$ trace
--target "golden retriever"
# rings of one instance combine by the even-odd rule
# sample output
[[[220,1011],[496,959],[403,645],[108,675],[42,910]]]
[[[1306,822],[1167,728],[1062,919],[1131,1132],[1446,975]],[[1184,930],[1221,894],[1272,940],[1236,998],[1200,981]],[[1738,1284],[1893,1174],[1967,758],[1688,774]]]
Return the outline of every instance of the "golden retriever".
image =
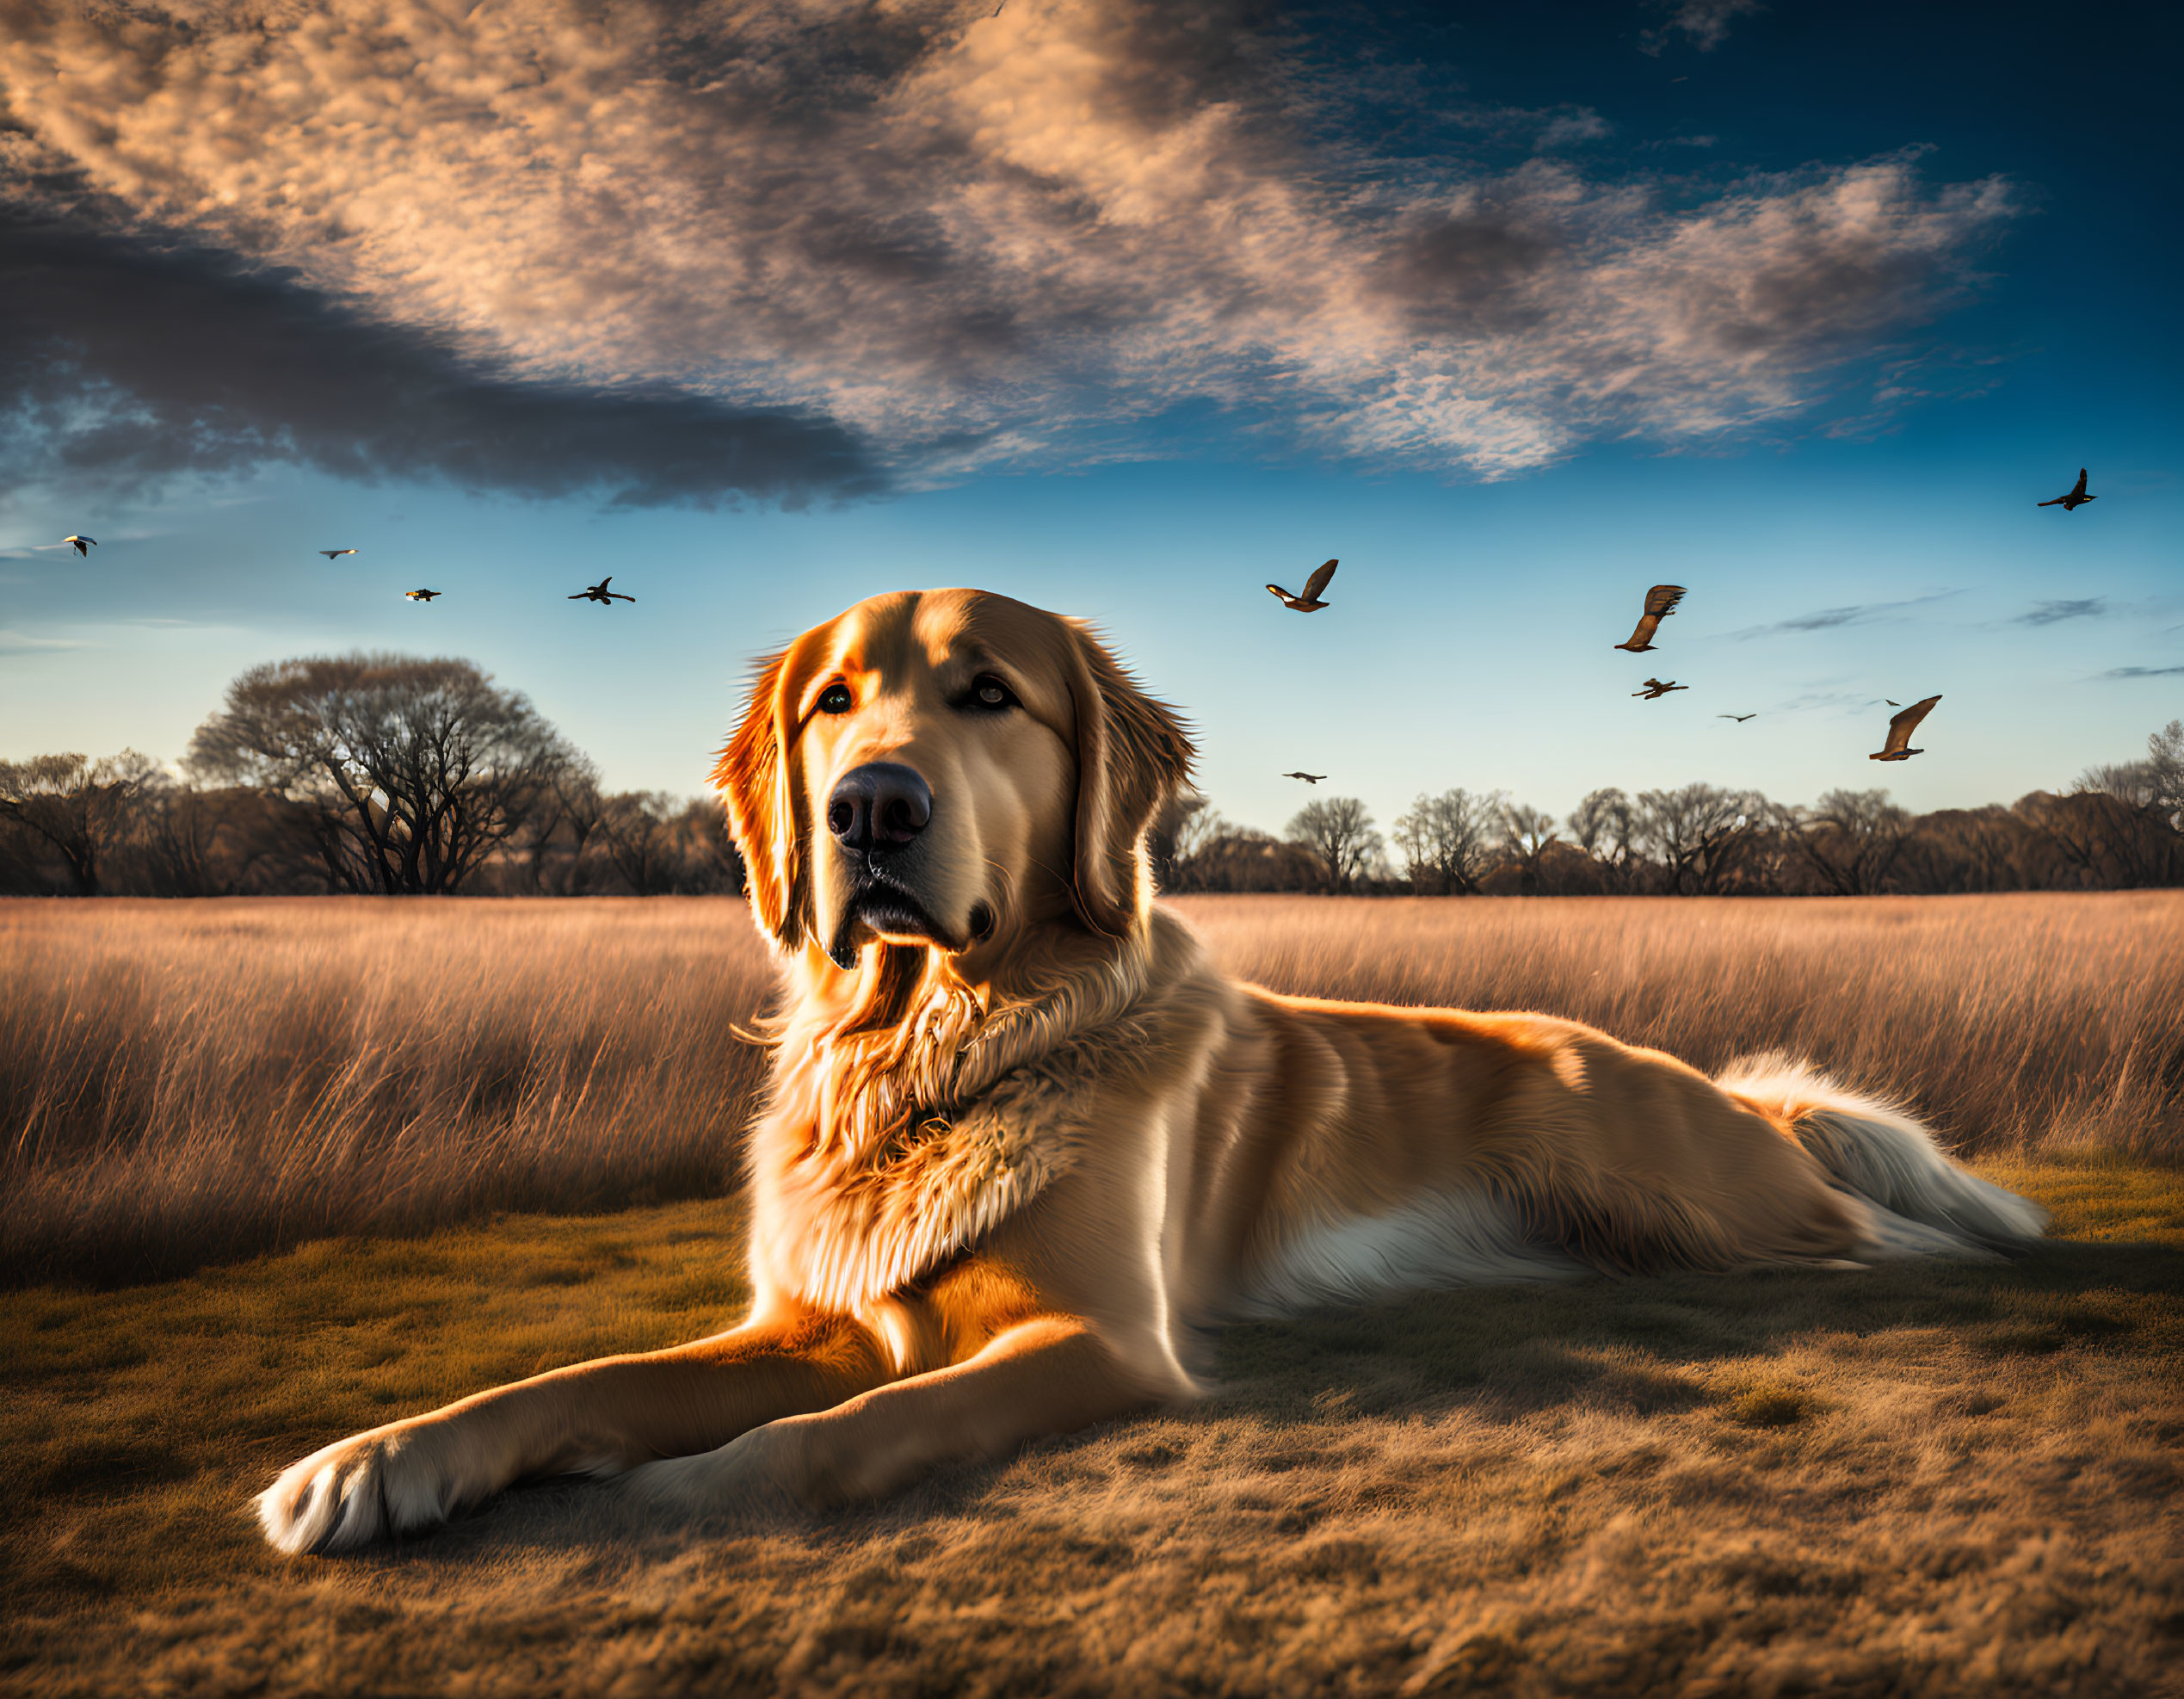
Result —
[[[338,1550],[434,1524],[524,1476],[622,1475],[622,1490],[664,1511],[692,1515],[884,1495],[944,1460],[996,1457],[1024,1441],[1193,1394],[1208,1325],[1437,1286],[1675,1269],[1722,1270],[2015,1247],[2039,1237],[2040,1212],[1949,1162],[1919,1125],[1796,1066],[1773,1061],[1715,1079],[1561,1018],[1342,1004],[1276,995],[1223,978],[1185,927],[1155,903],[1144,834],[1193,759],[1185,729],[1081,625],[998,596],[953,589],[873,598],[805,634],[765,666],[716,773],[782,980],[769,1098],[750,1137],[751,1310],[732,1330],[676,1349],[578,1363],[338,1442],[287,1468],[256,1502],[266,1535],[284,1552]]]

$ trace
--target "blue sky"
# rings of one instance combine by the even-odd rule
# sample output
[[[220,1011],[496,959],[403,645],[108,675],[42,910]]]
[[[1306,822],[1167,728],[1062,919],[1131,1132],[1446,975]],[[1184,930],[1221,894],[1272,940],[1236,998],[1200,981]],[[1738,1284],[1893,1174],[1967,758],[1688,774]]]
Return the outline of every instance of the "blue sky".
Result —
[[[1281,769],[1323,770],[1388,824],[1420,789],[1502,788],[1559,813],[1594,785],[1739,784],[1788,801],[1881,782],[1916,808],[2005,800],[2124,757],[2184,707],[2184,590],[2175,286],[2183,219],[2158,76],[2177,30],[2151,7],[2103,16],[2098,55],[2058,53],[2051,15],[2026,9],[1613,4],[1490,9],[1142,7],[1104,0],[964,7],[752,9],[708,33],[630,6],[583,38],[549,0],[400,15],[345,0],[238,42],[155,28],[111,38],[93,13],[32,9],[0,46],[0,257],[8,496],[0,505],[0,757],[61,748],[179,755],[233,674],[262,659],[361,646],[470,656],[533,698],[620,787],[697,791],[752,656],[867,593],[971,583],[1092,619],[1200,732],[1204,788],[1230,818],[1276,829],[1306,795]],[[1876,768],[1885,707],[1940,691],[1917,762]],[[1615,653],[1654,581],[1690,587],[1651,656]],[[1264,593],[1340,556],[1329,610],[1299,617]],[[2073,515],[2038,508],[2084,465],[2101,500]],[[639,601],[604,610],[563,597],[607,571]],[[1657,703],[1629,697],[1650,671],[1694,687]],[[102,539],[88,562],[52,545],[77,529]]]

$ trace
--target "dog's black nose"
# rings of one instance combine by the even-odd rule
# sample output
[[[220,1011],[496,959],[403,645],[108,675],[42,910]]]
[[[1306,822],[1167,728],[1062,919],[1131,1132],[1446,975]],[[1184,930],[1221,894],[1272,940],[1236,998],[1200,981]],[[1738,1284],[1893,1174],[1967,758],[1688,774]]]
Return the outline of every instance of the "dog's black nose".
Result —
[[[899,848],[910,843],[928,825],[932,813],[932,795],[927,782],[916,771],[899,763],[877,762],[860,766],[843,776],[832,791],[827,810],[828,829],[844,848],[862,852]]]

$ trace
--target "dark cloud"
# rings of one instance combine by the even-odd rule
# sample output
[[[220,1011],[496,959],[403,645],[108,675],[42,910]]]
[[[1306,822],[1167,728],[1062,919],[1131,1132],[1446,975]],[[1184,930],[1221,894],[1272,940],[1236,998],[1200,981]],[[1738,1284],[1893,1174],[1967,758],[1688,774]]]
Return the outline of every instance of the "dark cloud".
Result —
[[[1837,369],[1963,300],[1979,284],[1971,260],[2016,211],[2002,181],[1928,185],[1914,152],[1692,185],[1595,162],[1607,120],[1570,102],[1515,108],[1372,94],[1286,9],[1254,0],[904,0],[885,6],[756,0],[725,7],[552,0],[388,9],[370,0],[224,0],[219,7],[65,8],[0,0],[0,180],[43,171],[198,245],[194,256],[138,255],[176,285],[138,292],[178,342],[197,311],[281,405],[253,411],[211,361],[154,350],[55,292],[32,306],[60,317],[40,374],[76,362],[113,432],[71,423],[71,450],[216,459],[261,449],[550,483],[581,455],[479,449],[535,405],[605,457],[602,484],[643,500],[862,486],[861,442],[909,478],[1136,451],[1159,421],[1213,405],[1243,429],[1346,456],[1494,477],[1549,464],[1591,436],[1705,442],[1815,404]],[[335,334],[395,368],[356,447],[281,361]],[[1664,0],[1655,15],[1681,40],[1711,46],[1752,0]],[[277,354],[260,356],[235,327],[253,288],[274,301]],[[639,385],[612,391],[523,381],[580,370]],[[406,401],[453,396],[449,444]],[[108,297],[140,279],[104,267],[92,289]],[[1391,120],[1429,144],[1385,145]]]
[[[1669,46],[1671,31],[1681,31],[1700,52],[1709,52],[1728,38],[1731,21],[1740,15],[1755,14],[1763,9],[1758,0],[1655,0],[1653,9],[1668,9],[1671,14],[1662,28],[1642,30],[1639,40],[1640,50],[1657,58]]]
[[[2093,597],[2078,599],[2040,601],[2026,613],[2018,616],[2013,622],[2040,627],[2074,619],[2096,617],[2106,612],[2106,598]]]
[[[1879,621],[1905,609],[1928,604],[1958,594],[1953,590],[1888,602],[1847,605],[1819,610],[1763,625],[1743,628],[1729,634],[1737,639],[1752,639],[1791,633],[1808,632]]]
[[[713,504],[748,497],[791,502],[872,493],[884,480],[862,442],[837,423],[786,408],[743,409],[660,385],[595,386],[525,379],[468,356],[441,332],[373,319],[275,268],[250,269],[229,256],[187,245],[170,245],[0,203],[0,472],[18,481],[48,477],[136,481],[179,474],[235,473],[269,461],[302,464],[349,479],[440,478],[463,487],[541,497],[590,492],[624,505]]]
[[[1867,616],[1868,609],[1861,605],[1852,605],[1818,611],[1765,626],[1747,628],[1736,633],[1739,638],[1751,638],[1784,632],[1819,630],[1857,622]]]

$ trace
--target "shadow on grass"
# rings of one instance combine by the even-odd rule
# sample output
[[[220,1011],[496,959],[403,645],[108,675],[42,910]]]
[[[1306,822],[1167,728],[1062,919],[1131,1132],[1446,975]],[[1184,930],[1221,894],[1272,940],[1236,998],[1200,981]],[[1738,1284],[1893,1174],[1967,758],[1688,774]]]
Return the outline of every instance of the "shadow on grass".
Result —
[[[1843,1336],[1861,1338],[1911,1330],[1944,1330],[1935,1348],[1965,1348],[2001,1359],[2076,1348],[2156,1349],[2175,1344],[2176,1316],[2154,1299],[2184,1292],[2184,1251],[2158,1245],[2051,1243],[2008,1265],[1912,1263],[1864,1271],[1774,1270],[1725,1276],[1694,1275],[1422,1295],[1392,1305],[1229,1329],[1218,1347],[1223,1389],[1209,1409],[1249,1411],[1274,1419],[1326,1412],[1331,1398],[1356,1415],[1430,1415],[1459,1405],[1486,1406],[1499,1418],[1570,1402],[1647,1413],[1703,1401],[1686,1369],[1727,1358],[1764,1356]]]
[[[1097,1473],[1157,1474],[1184,1459],[1198,1434],[1240,1425],[1253,1439],[1247,1466],[1255,1475],[1305,1475],[1358,1458],[1385,1424],[1471,1418],[1500,1429],[1541,1417],[1604,1413],[1641,1418],[1706,1411],[1725,1426],[1755,1433],[1794,1429],[1829,1408],[1827,1394],[1764,1367],[1790,1352],[1816,1352],[1874,1365],[1953,1366],[1951,1380],[2008,1387],[2030,1362],[2096,1355],[2159,1365],[2184,1350],[2184,1251],[2163,1245],[2051,1243],[2009,1264],[1909,1263],[1866,1271],[1781,1271],[1586,1281],[1566,1286],[1430,1293],[1385,1305],[1225,1328],[1216,1339],[1213,1389],[1204,1401],[1037,1442],[1009,1461],[944,1468],[895,1500],[823,1514],[801,1525],[822,1549],[851,1550],[877,1538],[922,1540],[921,1530],[964,1517],[1006,1518],[1020,1513],[996,1494],[1027,1456],[1070,1473],[1072,1456]],[[402,1572],[588,1553],[606,1572],[628,1555],[687,1544],[690,1531],[651,1529],[620,1510],[609,1487],[561,1480],[524,1485],[431,1534],[339,1566]],[[1319,1520],[1310,1499],[1286,1504],[1268,1499],[1276,1532],[1303,1535]],[[1975,1387],[1950,1393],[1942,1408],[1957,1416],[1984,1415],[2004,1401]]]
[[[1784,1647],[1860,1690],[1896,1691],[1906,1617],[1963,1624],[1917,1653],[1931,1693],[2129,1692],[2183,1619],[2158,1557],[2173,1520],[2184,1278],[2173,1172],[2058,1168],[2028,1186],[2071,1232],[2016,1263],[1657,1278],[1422,1294],[1400,1303],[1229,1329],[1210,1343],[1216,1383],[1206,1400],[1034,1443],[1008,1461],[943,1469],[896,1500],[779,1526],[659,1527],[589,1481],[519,1488],[433,1534],[342,1560],[280,1560],[247,1520],[249,1494],[319,1443],[560,1362],[701,1337],[742,1308],[741,1235],[732,1206],[672,1203],[603,1219],[509,1218],[416,1241],[335,1240],[152,1288],[0,1293],[0,1442],[19,1486],[0,1507],[0,1687],[48,1692],[721,1691],[856,1693],[1503,1690],[1764,1690]],[[2007,1680],[1976,1662],[2007,1640]],[[1109,1681],[1116,1659],[1138,1659],[1142,1680]]]

